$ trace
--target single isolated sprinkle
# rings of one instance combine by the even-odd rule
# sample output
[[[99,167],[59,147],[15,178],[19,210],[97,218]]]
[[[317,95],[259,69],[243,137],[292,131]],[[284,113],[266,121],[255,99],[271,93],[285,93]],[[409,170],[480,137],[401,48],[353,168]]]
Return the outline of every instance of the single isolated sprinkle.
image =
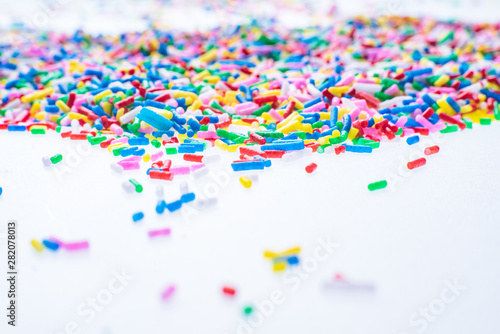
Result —
[[[426,155],[430,155],[438,153],[440,149],[439,146],[433,146],[425,148],[424,153]]]
[[[251,188],[252,184],[252,182],[249,177],[245,176],[241,176],[239,179],[240,183],[246,188]]]
[[[368,185],[368,189],[371,191],[382,189],[387,187],[387,183],[388,184],[386,180],[382,180],[380,181],[379,181],[372,183]]]
[[[426,159],[424,158],[420,158],[415,160],[414,160],[407,163],[407,168],[411,170],[415,169],[416,168],[420,167],[426,164]]]
[[[310,164],[305,167],[306,172],[310,174],[314,172],[317,168],[317,164],[313,163]]]
[[[137,222],[143,219],[144,217],[144,213],[142,212],[138,212],[134,214],[133,214],[132,218],[133,222]]]

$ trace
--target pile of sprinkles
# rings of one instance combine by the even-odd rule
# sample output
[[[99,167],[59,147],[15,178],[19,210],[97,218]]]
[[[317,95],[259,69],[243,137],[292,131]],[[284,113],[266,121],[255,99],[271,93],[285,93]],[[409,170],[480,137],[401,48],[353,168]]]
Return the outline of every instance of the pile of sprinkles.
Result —
[[[28,132],[36,136],[55,130],[64,140],[84,141],[108,151],[114,161],[110,168],[118,174],[140,169],[149,178],[165,184],[182,175],[191,174],[195,180],[204,177],[212,164],[221,161],[218,151],[227,151],[235,156],[230,166],[246,189],[259,181],[252,171],[273,168],[273,160],[294,161],[303,156],[371,153],[386,142],[401,139],[411,146],[430,134],[466,131],[475,124],[488,125],[500,119],[500,25],[445,22],[407,17],[356,18],[337,22],[334,26],[291,29],[254,22],[244,25],[224,27],[204,32],[183,32],[152,29],[142,33],[126,33],[115,36],[91,36],[82,31],[72,34],[31,32],[17,29],[8,32],[10,43],[0,45],[0,131]],[[163,187],[157,188],[158,202],[152,204],[157,214],[178,211],[184,204],[196,200],[196,195],[183,183],[178,200],[168,203],[163,198]],[[264,257],[273,261],[273,270],[279,272],[299,263],[299,246],[281,253],[266,251]],[[66,249],[70,252],[89,249],[88,241],[66,243],[50,237],[41,241],[32,240],[35,251]],[[425,156],[407,163],[407,169],[425,168],[426,161],[441,150],[438,146],[425,147]],[[122,185],[124,191],[140,194],[144,186],[133,178],[126,178]],[[64,160],[63,156],[55,151],[52,157],[39,157],[48,169]],[[387,188],[388,180],[375,180],[366,187],[371,191]],[[168,228],[148,231],[149,238],[169,236],[172,232]],[[171,298],[177,288],[169,284],[161,295],[164,300]],[[310,161],[303,168],[313,178],[318,165]],[[169,157],[181,154],[186,165],[174,165]],[[131,220],[138,223],[145,218],[145,213],[131,212]],[[237,290],[224,285],[222,293],[233,297]],[[245,315],[253,312],[250,306],[244,309]]]

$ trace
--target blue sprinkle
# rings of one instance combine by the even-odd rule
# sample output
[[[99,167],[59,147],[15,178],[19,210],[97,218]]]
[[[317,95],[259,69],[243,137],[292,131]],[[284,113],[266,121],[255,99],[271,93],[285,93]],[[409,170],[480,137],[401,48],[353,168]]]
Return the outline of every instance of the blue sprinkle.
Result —
[[[59,244],[56,243],[48,240],[43,240],[42,242],[45,247],[53,251],[57,251],[59,247]]]
[[[26,131],[26,126],[22,125],[8,125],[7,130],[10,131]]]
[[[166,208],[170,211],[168,212],[173,212],[180,209],[182,206],[182,201],[180,200],[174,202],[166,204]]]
[[[291,265],[297,265],[299,262],[299,260],[297,256],[291,256],[287,258],[287,262]]]
[[[345,144],[343,145],[346,149],[346,152],[363,153],[372,153],[372,147],[368,146],[353,145],[349,145]]]
[[[135,138],[130,138],[129,137],[128,144],[132,146],[141,145],[148,145],[149,143],[149,139],[145,137],[139,137]],[[157,137],[162,137],[160,136],[159,136]]]
[[[183,203],[187,203],[195,200],[195,194],[193,193],[187,193],[183,195],[182,194],[180,201]]]
[[[144,213],[142,212],[138,212],[134,214],[133,214],[132,218],[134,222],[136,222],[142,220],[144,217]]]
[[[263,170],[266,164],[262,161],[256,160],[254,161],[249,161],[233,163],[231,165],[234,171],[256,170]]]
[[[420,140],[418,135],[414,136],[412,136],[407,138],[406,141],[409,144],[407,145],[412,145],[418,143],[419,141]]]

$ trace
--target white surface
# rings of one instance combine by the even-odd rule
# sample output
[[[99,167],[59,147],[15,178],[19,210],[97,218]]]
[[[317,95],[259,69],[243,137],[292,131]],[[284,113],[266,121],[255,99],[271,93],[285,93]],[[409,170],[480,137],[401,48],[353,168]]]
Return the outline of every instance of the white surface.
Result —
[[[251,189],[244,189],[238,181],[239,174],[223,172],[236,155],[225,155],[224,163],[212,169],[229,177],[229,184],[209,176],[198,184],[197,197],[215,191],[219,204],[202,210],[190,205],[181,212],[156,215],[155,185],[164,183],[167,200],[177,200],[182,179],[195,184],[191,176],[177,177],[173,182],[151,181],[145,175],[145,170],[115,174],[109,169],[109,162],[119,160],[100,148],[59,138],[54,132],[45,136],[0,131],[0,203],[1,269],[5,272],[5,226],[8,219],[18,220],[19,247],[18,328],[6,326],[6,316],[0,323],[0,333],[89,333],[93,334],[164,333],[263,333],[343,333],[437,333],[497,333],[500,329],[499,244],[500,198],[500,125],[495,123],[433,139],[442,148],[439,154],[429,157],[427,165],[412,172],[406,172],[403,165],[423,152],[418,144],[410,147],[404,143],[385,143],[372,154],[316,155],[288,164],[273,160],[273,166],[259,175],[260,179]],[[60,1],[61,5],[39,29],[71,30],[82,27],[94,33],[146,29],[144,15],[151,12],[150,2],[94,1]],[[431,14],[438,17],[485,21],[498,20],[498,2],[493,0],[477,1],[368,1],[338,1],[339,14]],[[298,245],[302,247],[301,261],[308,264],[321,240],[329,237],[340,245],[306,277],[297,281],[298,273],[275,274],[261,253],[266,249],[281,250]],[[135,277],[90,321],[78,308],[90,298],[104,295],[114,276],[113,272],[123,270]],[[187,26],[181,11],[161,10],[153,13],[167,27],[206,27],[229,18],[225,14],[205,20],[203,10],[189,11],[191,21]],[[32,238],[41,239],[52,236],[68,241],[90,240],[90,251],[81,253],[51,252],[36,253],[29,243]],[[277,289],[283,292],[284,300],[255,328],[241,326],[243,306],[261,304]],[[36,1],[1,1],[0,21],[5,26],[15,21],[25,22],[41,11]],[[424,322],[418,313],[420,308],[434,305],[454,279],[467,288],[432,321]],[[334,293],[323,286],[339,272],[355,282],[375,284],[375,294]],[[130,177],[136,177],[145,187],[143,194],[125,194],[120,183]],[[370,192],[366,189],[368,183],[389,177],[398,184],[382,191]],[[62,153],[65,158],[59,167],[44,168],[40,157]],[[151,240],[147,236],[148,229],[172,227],[172,236]],[[300,25],[320,22],[319,18],[304,18],[301,10],[286,19]],[[164,302],[159,297],[170,283],[178,287],[172,299]],[[236,287],[238,292],[234,299],[224,297],[219,289],[225,284]],[[1,308],[6,304],[7,282],[2,278],[0,282]],[[130,216],[140,209],[147,217],[134,225]],[[304,167],[312,161],[319,165],[313,175],[305,174]],[[173,163],[181,164],[179,155]]]
[[[3,234],[7,219],[17,219],[19,226],[19,328],[7,328],[5,317],[0,326],[2,333],[64,333],[64,327],[71,322],[78,323],[83,333],[237,333],[243,307],[268,299],[273,289],[280,289],[286,298],[260,326],[240,333],[419,333],[422,324],[411,324],[408,319],[422,307],[426,307],[446,289],[446,281],[456,280],[467,288],[422,333],[495,333],[500,329],[500,321],[496,314],[500,306],[499,267],[500,177],[498,171],[500,152],[500,126],[495,123],[433,139],[442,148],[439,154],[429,157],[427,165],[414,171],[392,189],[370,192],[366,188],[368,183],[382,179],[389,173],[397,174],[398,166],[420,151],[417,145],[409,146],[404,142],[386,144],[372,154],[316,155],[289,164],[273,161],[273,166],[260,174],[260,180],[250,189],[243,188],[237,178],[240,174],[230,173],[230,184],[219,188],[218,205],[200,211],[190,218],[185,212],[155,214],[155,184],[164,184],[167,200],[179,197],[179,183],[185,179],[194,184],[191,176],[176,177],[173,182],[149,181],[142,171],[116,175],[110,170],[109,163],[118,159],[96,146],[73,162],[71,172],[58,176],[56,169],[43,167],[40,157],[85,148],[91,145],[62,139],[53,134],[38,136],[0,131],[0,184],[4,189],[0,202]],[[317,238],[326,239],[328,235],[340,246],[294,290],[296,282],[288,276],[273,273],[269,262],[261,256],[264,249],[281,250],[297,245],[302,247],[301,260],[311,257],[318,246]],[[107,287],[113,276],[112,270],[124,270],[135,278],[91,321],[77,312],[78,306]],[[43,239],[52,236],[68,241],[87,239],[91,250],[82,253],[50,252],[36,253],[29,244],[31,238]],[[374,295],[355,293],[335,294],[322,286],[338,272],[353,281],[375,284]],[[145,186],[143,194],[126,194],[120,182],[134,176]],[[146,231],[159,227],[172,227],[172,236],[149,240]],[[178,287],[172,299],[162,303],[159,295],[171,283]],[[219,290],[225,283],[238,289],[236,299],[226,298]],[[142,209],[147,217],[134,225],[131,214]],[[313,175],[305,174],[304,167],[312,161],[319,165]],[[6,282],[1,279],[0,290],[5,301]],[[218,170],[228,167],[229,155]],[[200,186],[197,196],[207,193]],[[202,182],[216,184],[210,177]],[[173,163],[182,163],[177,156]]]

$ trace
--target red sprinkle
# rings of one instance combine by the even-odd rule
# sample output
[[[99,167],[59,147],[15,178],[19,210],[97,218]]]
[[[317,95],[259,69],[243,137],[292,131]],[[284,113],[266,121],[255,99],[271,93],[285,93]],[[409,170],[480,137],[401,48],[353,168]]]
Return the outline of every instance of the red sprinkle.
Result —
[[[153,170],[149,172],[149,175],[151,179],[157,179],[166,180],[170,181],[173,180],[174,174],[170,172]]]
[[[194,162],[198,162],[201,163],[202,161],[203,156],[202,155],[190,154],[184,154],[183,159],[186,161]]]
[[[305,167],[306,172],[310,174],[310,173],[314,172],[317,168],[317,164],[313,163],[310,164]]]
[[[233,296],[235,295],[236,291],[235,289],[230,287],[224,286],[222,290],[224,294],[230,295]]]
[[[426,155],[430,155],[438,153],[440,149],[439,150],[439,146],[433,146],[425,148],[424,153]]]
[[[408,162],[407,165],[408,169],[412,170],[412,169],[420,167],[426,164],[426,159],[424,158],[420,158],[413,161]]]

